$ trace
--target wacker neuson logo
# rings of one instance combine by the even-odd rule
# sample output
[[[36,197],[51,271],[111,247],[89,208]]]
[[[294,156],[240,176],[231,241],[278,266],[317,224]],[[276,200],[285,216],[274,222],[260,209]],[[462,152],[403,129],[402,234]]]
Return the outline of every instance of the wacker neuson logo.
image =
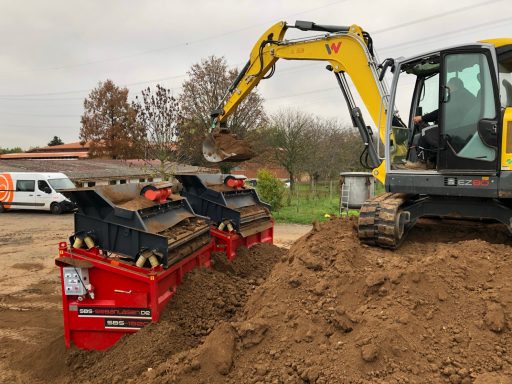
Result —
[[[325,45],[327,52],[329,55],[333,53],[331,52],[338,53],[339,50],[341,45],[341,42],[334,43],[334,42],[330,44],[330,45],[326,43]]]

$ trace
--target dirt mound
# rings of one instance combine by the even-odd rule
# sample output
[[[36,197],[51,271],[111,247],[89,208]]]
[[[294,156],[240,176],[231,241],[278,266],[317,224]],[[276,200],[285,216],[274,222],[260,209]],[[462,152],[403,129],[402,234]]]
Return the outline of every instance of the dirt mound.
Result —
[[[177,353],[162,364],[133,379],[141,383],[452,383],[509,383],[512,376],[512,357],[509,353],[512,324],[511,244],[503,227],[452,221],[426,221],[418,225],[398,251],[383,250],[362,245],[358,242],[353,221],[333,221],[314,225],[314,229],[293,245],[265,282],[256,289],[240,314],[218,325],[197,348]]]
[[[236,135],[225,133],[217,133],[212,135],[213,141],[211,150],[208,154],[208,156],[212,156],[214,151],[217,152],[221,151],[227,154],[234,154],[230,159],[246,160],[250,159],[256,155],[252,150],[250,144],[246,141],[238,139]]]
[[[216,254],[214,258],[214,269],[198,269],[190,272],[163,314],[159,323],[153,324],[130,336],[123,339],[107,352],[90,352],[73,350],[68,354],[66,364],[73,374],[69,376],[68,382],[73,382],[79,376],[81,382],[100,383],[124,383],[139,376],[164,362],[176,353],[196,347],[223,321],[228,321],[238,314],[257,285],[263,283],[273,267],[281,258],[285,251],[272,245],[261,244],[249,249],[241,249],[233,262],[228,262],[222,254]]]

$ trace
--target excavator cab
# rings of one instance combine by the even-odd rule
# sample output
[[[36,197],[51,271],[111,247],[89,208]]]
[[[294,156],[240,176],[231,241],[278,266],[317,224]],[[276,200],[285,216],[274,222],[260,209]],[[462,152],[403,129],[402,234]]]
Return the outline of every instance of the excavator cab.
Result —
[[[407,110],[407,103],[410,103],[410,112],[406,120],[410,128],[407,146],[407,155],[405,159],[392,158],[391,169],[401,169],[401,161],[409,164],[419,162],[423,164],[425,170],[448,171],[496,172],[498,148],[497,133],[499,106],[497,102],[497,89],[495,76],[492,70],[493,64],[488,48],[463,47],[433,53],[427,56],[412,59],[399,64],[398,80],[395,84],[396,94],[394,98],[396,103],[404,102],[402,110]],[[414,117],[421,116],[421,123],[414,123]]]

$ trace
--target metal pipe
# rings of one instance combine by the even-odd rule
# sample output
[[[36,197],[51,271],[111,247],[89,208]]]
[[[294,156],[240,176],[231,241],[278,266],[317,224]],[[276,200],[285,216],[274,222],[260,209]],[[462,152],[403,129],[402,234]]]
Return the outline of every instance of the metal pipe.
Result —
[[[84,241],[86,245],[87,249],[90,249],[96,246],[95,245],[93,238],[91,236],[87,235],[86,237],[85,235]]]
[[[160,263],[156,255],[152,254],[149,258],[149,261],[151,265],[153,268],[157,267]]]
[[[74,240],[72,248],[73,247],[78,249],[82,247],[83,243],[83,239],[78,236],[75,236],[75,240]]]

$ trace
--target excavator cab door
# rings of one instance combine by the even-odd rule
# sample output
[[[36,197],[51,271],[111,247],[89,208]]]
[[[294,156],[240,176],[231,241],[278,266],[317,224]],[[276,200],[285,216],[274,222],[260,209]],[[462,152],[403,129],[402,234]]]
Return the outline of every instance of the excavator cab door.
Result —
[[[439,124],[439,146],[437,164],[437,169],[442,172],[468,171],[472,173],[491,174],[496,174],[498,168],[499,150],[498,144],[499,140],[498,121],[500,117],[496,76],[491,53],[486,49],[474,47],[465,49],[449,50],[441,53],[441,70],[439,96],[440,109]]]

